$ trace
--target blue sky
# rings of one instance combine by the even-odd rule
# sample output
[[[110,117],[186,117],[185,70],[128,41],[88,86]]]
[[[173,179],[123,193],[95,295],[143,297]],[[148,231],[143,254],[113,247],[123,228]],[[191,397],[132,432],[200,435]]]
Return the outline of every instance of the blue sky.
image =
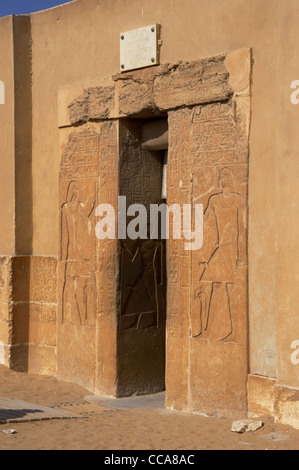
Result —
[[[72,0],[0,0],[0,17],[7,16],[13,14],[17,15],[18,14],[26,14],[31,13],[60,5],[64,3],[67,3]]]

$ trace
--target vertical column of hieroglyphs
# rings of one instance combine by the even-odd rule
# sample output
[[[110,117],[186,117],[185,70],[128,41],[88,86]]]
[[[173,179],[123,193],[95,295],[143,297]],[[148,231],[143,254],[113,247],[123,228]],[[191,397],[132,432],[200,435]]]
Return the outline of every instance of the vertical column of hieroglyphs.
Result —
[[[168,242],[168,276],[167,309],[168,313],[167,320],[167,365],[166,376],[167,404],[178,409],[183,409],[187,407],[188,384],[189,344],[190,281],[191,263],[190,251],[185,250],[184,239],[174,239],[172,235],[176,232],[174,224],[180,223],[170,214],[169,223],[170,238]],[[178,204],[181,210],[184,204],[191,204],[191,184],[190,135],[191,109],[181,109],[169,113],[169,142],[167,188],[167,203],[169,208],[174,204]]]
[[[192,204],[203,204],[204,214],[204,243],[202,249],[192,253],[191,324],[190,379],[191,408],[213,413],[217,412],[226,416],[246,410],[247,350],[247,241],[246,230],[248,150],[247,145],[247,137],[243,132],[244,127],[235,111],[234,102],[207,105],[194,108],[191,129],[191,143],[190,147],[193,177],[192,190]]]
[[[12,261],[10,257],[1,257],[0,260],[0,364],[3,364],[7,366],[11,366],[11,354],[12,332],[12,309],[13,305],[12,286]]]
[[[29,347],[28,372],[38,374],[56,375],[56,344],[57,328],[56,324],[57,316],[57,259],[52,257],[41,257],[35,256],[30,258],[30,302],[29,325]]]
[[[115,394],[116,382],[116,362],[117,308],[117,281],[118,277],[117,244],[117,232],[116,239],[97,240],[98,278],[97,282],[98,302],[98,326],[96,375],[95,390],[99,393],[103,393],[111,395]],[[106,121],[101,124],[98,144],[99,174],[99,203],[104,204],[110,204],[115,210],[115,226],[117,230],[118,190],[118,152],[117,139],[118,133],[117,129],[118,123],[114,121]]]
[[[96,357],[96,312],[97,308],[96,279],[97,264],[96,253],[95,220],[95,211],[98,200],[99,154],[99,141],[102,128],[99,128],[99,134],[93,127],[87,126],[76,130],[71,131],[63,152],[60,176],[60,245],[58,302],[59,306],[57,355],[58,361],[58,377],[79,383],[90,389],[94,389],[94,384]]]

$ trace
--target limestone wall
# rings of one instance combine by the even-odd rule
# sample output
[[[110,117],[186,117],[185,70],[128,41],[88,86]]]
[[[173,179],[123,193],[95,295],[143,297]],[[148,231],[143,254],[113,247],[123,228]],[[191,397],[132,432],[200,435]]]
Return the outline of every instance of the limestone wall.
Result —
[[[249,204],[250,210],[249,252],[251,260],[249,267],[251,350],[251,371],[259,375],[276,376],[275,282],[275,250],[273,209],[276,200],[273,185],[275,178],[275,165],[272,157],[276,154],[276,112],[278,83],[276,79],[277,67],[278,2],[272,0],[258,1],[213,1],[209,2],[190,0],[184,4],[177,0],[171,0],[162,2],[133,0],[101,2],[90,0],[81,0],[62,7],[32,15],[33,55],[33,106],[35,110],[33,118],[33,192],[35,202],[33,212],[33,253],[56,256],[58,251],[57,239],[58,221],[57,213],[58,201],[57,185],[60,160],[57,123],[57,93],[59,88],[67,85],[111,76],[119,71],[119,32],[155,23],[161,24],[161,63],[197,59],[245,47],[252,47],[254,64],[252,120],[250,143]],[[42,121],[43,133],[39,132]]]

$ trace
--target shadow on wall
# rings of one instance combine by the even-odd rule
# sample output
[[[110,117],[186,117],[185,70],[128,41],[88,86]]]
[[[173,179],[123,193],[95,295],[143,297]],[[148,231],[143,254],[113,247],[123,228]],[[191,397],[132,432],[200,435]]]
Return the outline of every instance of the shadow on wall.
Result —
[[[13,301],[12,334],[10,367],[17,371],[28,372],[29,319],[30,303],[30,255],[32,255],[33,231],[33,203],[32,180],[32,82],[31,73],[32,69],[31,54],[31,26],[30,17],[16,16],[13,18],[14,40],[14,72],[15,144],[15,256],[12,261],[13,277]],[[0,87],[0,100],[1,98],[1,85]]]
[[[3,104],[5,104],[5,87],[4,82],[0,80],[0,105]]]

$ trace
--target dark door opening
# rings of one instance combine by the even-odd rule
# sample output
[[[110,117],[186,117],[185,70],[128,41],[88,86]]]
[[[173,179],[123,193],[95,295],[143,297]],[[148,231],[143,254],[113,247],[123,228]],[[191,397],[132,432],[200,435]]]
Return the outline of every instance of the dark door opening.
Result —
[[[160,226],[158,239],[151,239],[150,212],[150,205],[165,203],[166,177],[165,166],[168,141],[167,118],[150,120],[151,121],[127,119],[121,121],[119,139],[120,150],[119,195],[126,196],[126,207],[129,212],[126,222],[128,228],[131,223],[141,235],[137,238],[127,235],[126,239],[119,241],[120,262],[119,287],[117,360],[117,393],[118,397],[156,393],[165,390],[165,347],[166,325],[166,241],[161,239]],[[136,214],[140,220],[137,224]],[[140,209],[141,204],[145,209]]]

